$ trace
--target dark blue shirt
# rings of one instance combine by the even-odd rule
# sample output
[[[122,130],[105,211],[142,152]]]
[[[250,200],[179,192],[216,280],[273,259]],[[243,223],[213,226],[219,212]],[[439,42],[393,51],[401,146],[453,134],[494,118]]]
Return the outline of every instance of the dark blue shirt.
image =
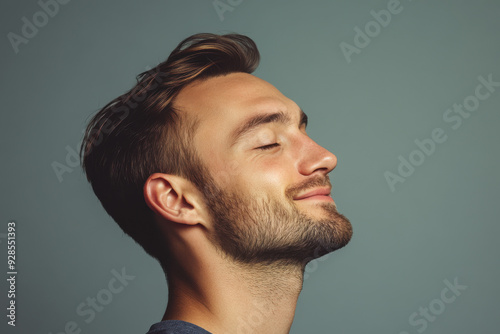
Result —
[[[167,320],[156,323],[151,326],[149,330],[146,334],[212,334],[202,328],[191,323],[179,320]]]

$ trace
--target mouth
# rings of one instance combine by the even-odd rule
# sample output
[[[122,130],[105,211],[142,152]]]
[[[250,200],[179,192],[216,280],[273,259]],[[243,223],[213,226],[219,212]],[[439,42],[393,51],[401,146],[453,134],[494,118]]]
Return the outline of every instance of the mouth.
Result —
[[[294,200],[317,200],[328,201],[333,202],[333,200],[331,196],[330,197],[331,188],[327,187],[325,188],[318,188],[300,195],[296,197],[294,197]]]

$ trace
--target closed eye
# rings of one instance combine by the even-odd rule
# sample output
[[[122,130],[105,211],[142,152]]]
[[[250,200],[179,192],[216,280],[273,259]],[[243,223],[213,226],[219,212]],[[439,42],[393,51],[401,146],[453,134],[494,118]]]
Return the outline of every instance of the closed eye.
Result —
[[[264,146],[258,147],[257,148],[257,149],[262,150],[266,150],[271,149],[280,145],[281,144],[275,143],[267,145]]]

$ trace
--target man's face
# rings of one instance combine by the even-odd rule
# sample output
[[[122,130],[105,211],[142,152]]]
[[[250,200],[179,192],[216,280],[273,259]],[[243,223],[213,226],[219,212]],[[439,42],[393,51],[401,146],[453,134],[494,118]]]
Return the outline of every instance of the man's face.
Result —
[[[278,91],[274,86],[252,75],[243,73],[234,73],[197,82],[183,89],[176,99],[176,106],[188,114],[192,113],[201,122],[193,138],[193,145],[201,162],[206,169],[202,190],[213,220],[213,229],[209,231],[212,241],[225,254],[242,263],[251,263],[284,261],[290,263],[303,263],[347,245],[351,237],[352,229],[349,220],[337,212],[333,199],[329,196],[331,185],[327,174],[336,166],[337,160],[333,154],[316,144],[306,133],[307,118],[297,105]]]

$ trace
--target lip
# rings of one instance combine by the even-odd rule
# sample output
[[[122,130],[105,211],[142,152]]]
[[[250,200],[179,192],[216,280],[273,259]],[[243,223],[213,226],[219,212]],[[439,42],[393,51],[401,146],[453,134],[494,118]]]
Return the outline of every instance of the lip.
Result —
[[[328,188],[318,188],[303,194],[294,198],[294,200],[313,199],[328,199],[333,200],[330,196],[331,188],[326,187]]]

